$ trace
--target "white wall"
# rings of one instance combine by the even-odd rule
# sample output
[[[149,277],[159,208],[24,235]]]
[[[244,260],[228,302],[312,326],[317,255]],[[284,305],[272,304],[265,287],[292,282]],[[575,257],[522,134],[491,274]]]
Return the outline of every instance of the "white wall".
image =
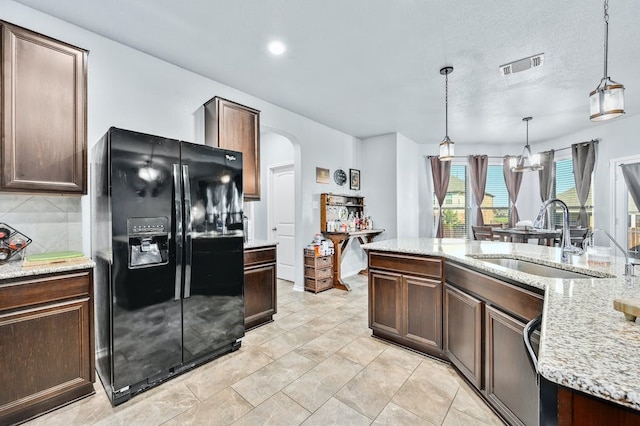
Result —
[[[366,214],[371,216],[374,228],[386,230],[376,238],[380,240],[396,238],[397,234],[397,187],[396,183],[397,169],[397,151],[396,146],[397,134],[391,133],[362,140],[361,151],[361,185],[362,191],[366,196]]]
[[[296,265],[303,265],[302,247],[319,229],[319,211],[312,209],[312,200],[320,191],[315,181],[315,165],[322,165],[335,169],[337,158],[348,168],[353,163],[358,139],[325,126],[225,85],[170,64],[9,0],[0,0],[0,18],[5,20],[89,50],[88,71],[88,139],[90,148],[111,125],[188,141],[196,139],[194,113],[204,102],[217,95],[261,110],[261,125],[284,134],[293,142],[296,167],[296,194],[304,194],[296,203]],[[90,234],[89,197],[82,197],[82,221],[83,251],[90,254]],[[296,271],[296,288],[303,289],[303,270]]]
[[[419,236],[420,222],[419,196],[420,164],[421,162],[419,145],[410,139],[401,134],[397,134],[397,156],[396,160],[397,164],[397,179],[396,184],[397,200],[396,205],[397,213],[397,238]]]

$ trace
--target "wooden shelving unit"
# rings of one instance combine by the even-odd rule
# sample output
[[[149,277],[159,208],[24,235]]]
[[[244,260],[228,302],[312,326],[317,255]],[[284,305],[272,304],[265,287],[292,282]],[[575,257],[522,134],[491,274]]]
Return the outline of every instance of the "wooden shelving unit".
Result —
[[[348,217],[350,213],[357,213],[359,217],[363,217],[365,204],[362,196],[341,195],[326,193],[322,193],[320,199],[320,222],[321,232],[326,232],[327,221],[339,219],[345,221]]]

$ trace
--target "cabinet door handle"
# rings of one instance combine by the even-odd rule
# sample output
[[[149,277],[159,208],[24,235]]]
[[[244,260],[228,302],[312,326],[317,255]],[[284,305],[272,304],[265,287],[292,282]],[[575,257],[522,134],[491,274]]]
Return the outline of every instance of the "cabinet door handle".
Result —
[[[277,231],[277,227],[273,227],[272,230],[273,231],[275,231],[273,232]]]

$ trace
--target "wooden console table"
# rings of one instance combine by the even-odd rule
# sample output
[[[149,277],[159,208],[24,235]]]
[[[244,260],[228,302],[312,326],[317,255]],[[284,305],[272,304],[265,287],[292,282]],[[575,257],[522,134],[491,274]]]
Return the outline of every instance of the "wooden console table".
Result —
[[[364,230],[349,232],[323,232],[324,237],[332,241],[334,248],[333,277],[333,283],[335,288],[349,291],[351,290],[348,284],[342,281],[341,276],[341,261],[349,241],[356,238],[363,244],[372,242],[374,237],[385,231],[384,229],[373,229],[371,230]]]

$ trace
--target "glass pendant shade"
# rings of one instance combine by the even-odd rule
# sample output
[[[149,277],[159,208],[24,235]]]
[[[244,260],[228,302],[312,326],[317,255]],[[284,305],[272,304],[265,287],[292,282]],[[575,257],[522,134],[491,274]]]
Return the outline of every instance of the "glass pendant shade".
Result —
[[[536,171],[542,170],[544,168],[540,162],[540,155],[531,153],[530,147],[527,143],[523,150],[523,154],[515,158],[510,158],[510,170],[513,172]]]
[[[608,22],[609,18],[608,11],[608,0],[605,0],[604,5],[604,73],[600,83],[596,89],[590,93],[589,97],[590,101],[590,121],[602,121],[612,119],[620,116],[624,114],[624,86],[612,80],[608,77]]]
[[[519,161],[519,157],[511,157],[509,160],[509,166],[511,171],[515,171],[514,170],[517,166]]]
[[[447,135],[440,144],[439,151],[439,157],[440,161],[449,161],[453,160],[454,156],[454,143]]]
[[[624,85],[613,81],[607,77],[602,79],[601,83],[595,90],[590,93],[590,121],[602,121],[618,117],[624,114]]]
[[[532,154],[531,151],[528,140],[528,123],[533,117],[526,117],[522,119],[527,123],[526,143],[521,156],[510,158],[509,162],[510,170],[513,172],[536,171],[543,170],[543,165],[541,163],[541,158],[539,154]]]
[[[438,155],[440,161],[449,161],[453,160],[454,156],[454,142],[449,138],[448,133],[448,75],[453,72],[453,67],[447,66],[440,69],[440,74],[445,76],[445,137],[440,144],[439,149],[439,157]]]

